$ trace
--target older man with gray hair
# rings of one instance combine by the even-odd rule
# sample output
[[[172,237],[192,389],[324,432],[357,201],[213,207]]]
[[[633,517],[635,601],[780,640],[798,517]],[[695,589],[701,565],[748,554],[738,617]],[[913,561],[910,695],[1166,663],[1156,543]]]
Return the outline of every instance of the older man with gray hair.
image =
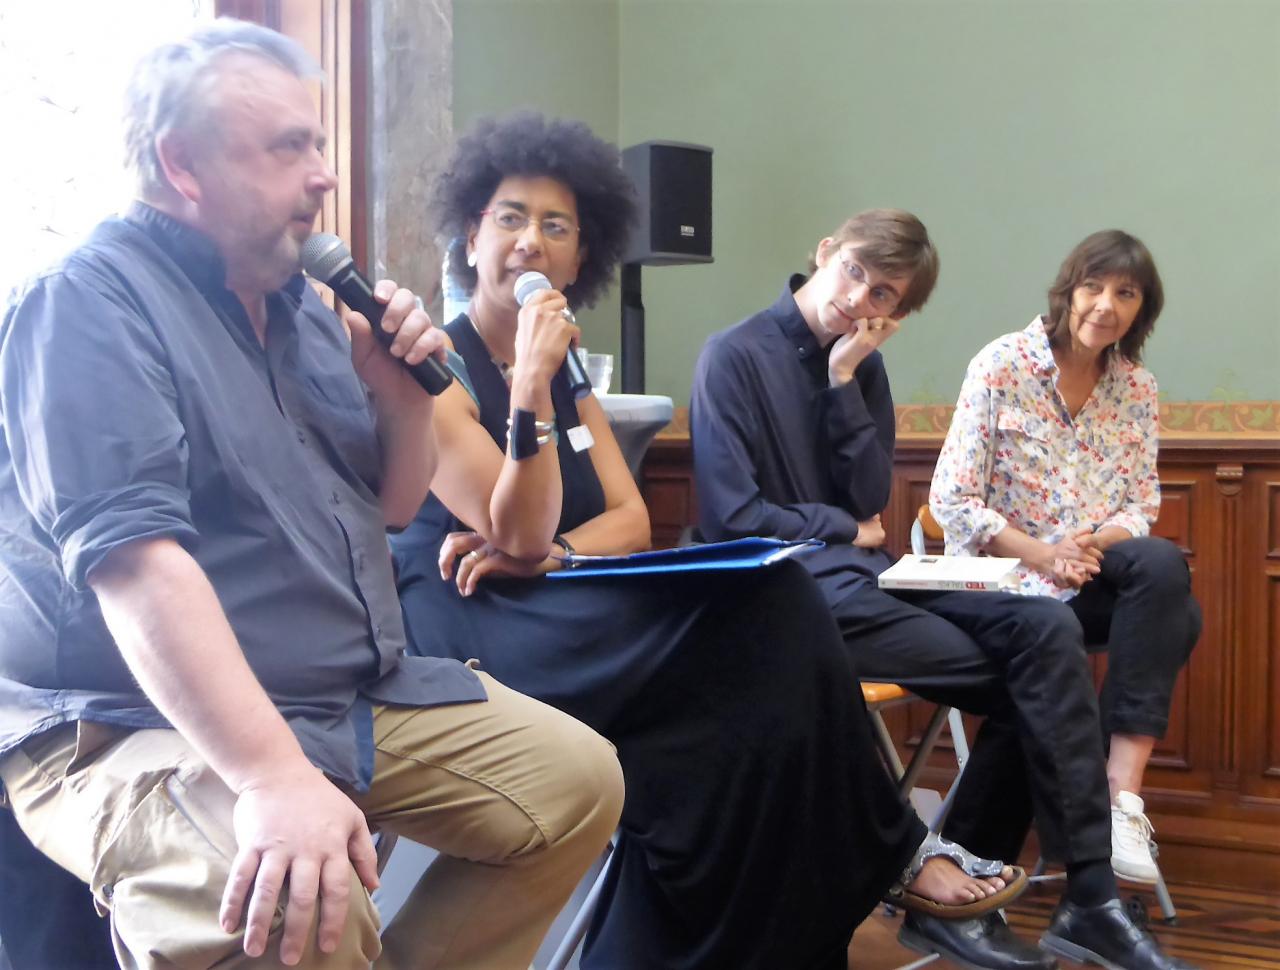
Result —
[[[374,289],[395,342],[386,351],[358,313],[339,321],[298,274],[300,248],[334,182],[306,83],[314,65],[291,40],[254,25],[222,20],[149,54],[136,69],[127,100],[127,150],[141,200],[17,295],[0,324],[0,646],[0,779],[19,823],[39,849],[89,884],[100,909],[109,911],[117,956],[125,966],[233,967],[280,961],[314,967],[525,968],[553,917],[618,821],[622,777],[609,745],[583,725],[457,662],[408,657],[383,530],[410,520],[424,498],[436,463],[431,400],[403,367],[441,352],[442,339],[411,293],[384,280]],[[370,825],[437,847],[442,852],[379,943],[378,918],[367,892],[378,884]]]

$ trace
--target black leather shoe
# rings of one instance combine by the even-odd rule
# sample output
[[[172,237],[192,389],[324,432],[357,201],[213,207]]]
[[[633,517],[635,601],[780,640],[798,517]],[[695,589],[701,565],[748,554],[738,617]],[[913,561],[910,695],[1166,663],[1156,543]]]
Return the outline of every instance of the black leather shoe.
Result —
[[[1154,938],[1135,924],[1119,900],[1113,899],[1102,905],[1094,907],[1081,907],[1064,900],[1055,911],[1048,929],[1039,941],[1042,947],[1061,956],[1083,963],[1094,963],[1110,970],[1198,970],[1194,965],[1164,954]]]
[[[907,911],[897,938],[902,945],[922,953],[938,953],[957,964],[972,970],[1054,970],[1058,965],[1054,958],[1015,935],[998,912],[967,920],[941,918]]]

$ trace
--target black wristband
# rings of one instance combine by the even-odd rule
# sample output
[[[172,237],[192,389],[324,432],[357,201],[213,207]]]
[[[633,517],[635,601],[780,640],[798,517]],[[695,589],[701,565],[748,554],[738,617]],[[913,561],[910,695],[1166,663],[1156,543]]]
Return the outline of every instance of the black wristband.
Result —
[[[536,416],[533,411],[515,407],[511,414],[508,433],[509,441],[509,453],[512,459],[518,461],[537,456],[539,449]]]
[[[575,555],[576,550],[564,536],[560,534],[556,534],[552,540],[552,544],[560,546],[568,557]]]

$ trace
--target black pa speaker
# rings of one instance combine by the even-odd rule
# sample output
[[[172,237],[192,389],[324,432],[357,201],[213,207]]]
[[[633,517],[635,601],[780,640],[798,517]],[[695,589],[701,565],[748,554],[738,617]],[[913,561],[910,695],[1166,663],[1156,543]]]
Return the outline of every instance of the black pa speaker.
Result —
[[[668,141],[648,141],[623,149],[623,168],[635,183],[638,197],[638,221],[623,262],[627,264],[662,265],[712,262],[712,149],[704,146]]]

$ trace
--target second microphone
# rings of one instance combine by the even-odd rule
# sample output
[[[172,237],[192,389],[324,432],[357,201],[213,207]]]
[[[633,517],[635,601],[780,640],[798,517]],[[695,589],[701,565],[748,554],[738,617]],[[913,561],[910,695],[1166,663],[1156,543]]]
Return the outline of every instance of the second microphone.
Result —
[[[571,346],[561,370],[576,400],[591,394],[592,386],[574,349]],[[539,272],[531,271],[521,274],[517,279],[514,286],[515,299],[522,308],[537,291],[553,288],[547,276]],[[568,319],[573,320],[572,314],[565,310]]]
[[[301,264],[308,275],[330,287],[348,307],[363,314],[370,323],[375,338],[385,347],[389,348],[395,337],[383,329],[380,324],[385,307],[374,298],[372,285],[356,267],[349,249],[341,239],[333,234],[320,232],[309,237],[302,247]],[[431,395],[440,395],[452,382],[452,373],[434,357],[429,357],[416,364],[401,363],[420,386]]]

